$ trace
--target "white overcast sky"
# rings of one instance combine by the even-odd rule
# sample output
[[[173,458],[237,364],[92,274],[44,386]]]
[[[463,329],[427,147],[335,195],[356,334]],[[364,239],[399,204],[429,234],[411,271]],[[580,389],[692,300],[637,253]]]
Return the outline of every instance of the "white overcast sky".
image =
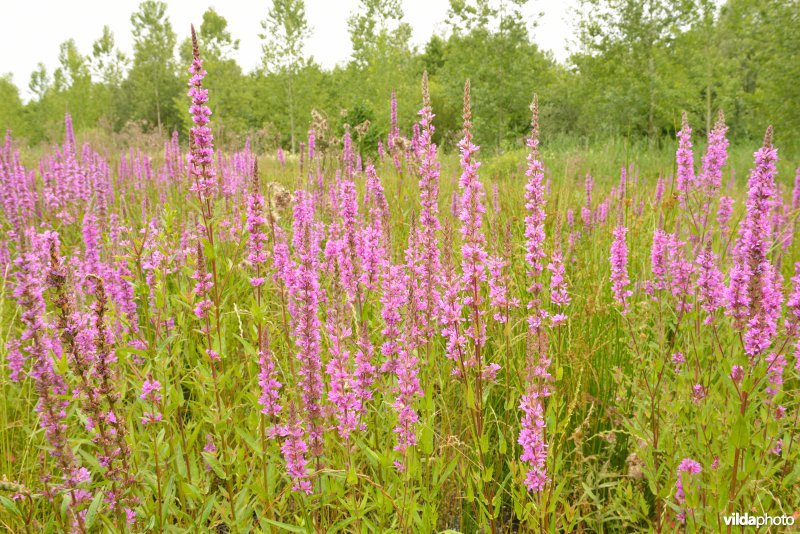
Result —
[[[25,100],[29,95],[27,87],[31,73],[39,62],[43,62],[51,75],[56,65],[59,44],[73,37],[82,53],[90,54],[92,42],[100,36],[104,25],[109,25],[114,34],[117,44],[127,54],[132,46],[130,17],[141,0],[1,0],[3,14],[0,19],[0,74],[11,73]],[[271,0],[168,0],[168,16],[180,41],[187,36],[191,22],[199,25],[205,8],[212,7],[227,19],[232,35],[240,40],[240,47],[236,58],[245,70],[250,70],[258,64],[261,54],[260,23],[265,17]],[[358,0],[306,0],[306,11],[312,31],[306,51],[324,66],[330,67],[347,60],[351,51],[346,19],[358,4]],[[534,39],[543,49],[552,51],[557,59],[562,60],[567,57],[567,47],[574,29],[569,19],[579,0],[532,0],[526,9],[529,21],[535,21],[537,13],[544,13],[533,33]],[[406,20],[413,27],[413,43],[422,46],[433,33],[444,33],[449,0],[402,0]]]

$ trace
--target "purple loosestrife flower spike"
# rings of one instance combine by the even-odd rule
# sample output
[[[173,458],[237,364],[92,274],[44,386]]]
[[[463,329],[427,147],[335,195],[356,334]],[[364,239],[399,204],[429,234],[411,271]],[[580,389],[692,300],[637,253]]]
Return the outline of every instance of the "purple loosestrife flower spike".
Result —
[[[419,112],[419,141],[417,149],[417,157],[419,161],[419,186],[421,210],[420,209],[417,242],[421,255],[419,284],[421,290],[418,296],[420,300],[420,311],[425,319],[421,326],[423,335],[428,338],[433,330],[433,317],[438,290],[435,284],[441,269],[441,263],[437,235],[441,227],[438,214],[439,183],[440,165],[437,159],[437,147],[432,140],[435,129],[432,122],[434,117],[431,106],[428,88],[428,76],[425,70],[422,79],[423,107]]]
[[[299,389],[302,393],[303,407],[303,422],[307,433],[312,454],[319,455],[322,451],[323,438],[321,422],[322,416],[322,393],[323,393],[319,310],[323,292],[319,281],[320,271],[321,233],[320,224],[316,221],[313,197],[305,191],[297,191],[294,210],[293,233],[293,244],[297,258],[291,278],[289,308],[293,336],[299,368]]]
[[[193,58],[189,71],[191,75],[188,95],[193,103],[189,109],[193,124],[190,130],[190,150],[187,156],[188,172],[189,176],[192,181],[191,191],[197,193],[204,210],[208,210],[207,216],[211,216],[209,203],[216,187],[216,180],[214,160],[213,135],[209,126],[211,111],[207,105],[208,99],[208,90],[202,87],[202,82],[207,72],[203,68],[203,61],[200,57],[197,39],[194,27],[192,26],[191,33]]]
[[[531,135],[526,142],[530,150],[527,159],[525,197],[527,214],[525,218],[525,258],[528,266],[526,274],[530,280],[529,292],[531,296],[527,306],[529,310],[528,320],[529,332],[526,363],[527,373],[525,392],[521,398],[519,408],[523,413],[518,441],[522,448],[521,461],[528,465],[525,484],[529,491],[540,492],[548,479],[546,471],[547,445],[545,438],[544,408],[542,399],[550,394],[549,383],[551,379],[548,369],[550,363],[547,354],[547,336],[541,321],[547,315],[542,308],[541,296],[542,288],[541,276],[544,268],[545,212],[544,168],[539,155],[538,98],[534,95],[532,106]]]
[[[792,194],[792,201],[791,205],[792,211],[796,211],[800,209],[800,167],[796,168],[796,172]]]
[[[194,293],[197,300],[194,310],[195,316],[199,319],[206,319],[208,310],[212,307],[212,303],[209,297],[211,288],[213,287],[212,276],[206,269],[206,262],[202,244],[199,240],[196,245],[196,268],[192,276],[195,281]]]
[[[312,494],[312,487],[307,469],[307,463],[308,445],[305,438],[305,433],[297,417],[294,405],[290,403],[288,423],[276,428],[276,434],[284,438],[281,450],[287,466],[287,472],[292,480],[292,491],[301,491],[308,495]]]
[[[465,84],[463,117],[464,125],[464,136],[459,143],[462,173],[459,182],[459,201],[458,218],[461,224],[460,232],[462,237],[461,253],[462,257],[461,270],[462,270],[461,285],[465,293],[462,298],[463,305],[471,309],[472,313],[465,334],[474,343],[476,350],[476,357],[480,359],[480,351],[486,340],[486,328],[483,308],[482,287],[486,281],[486,263],[487,259],[486,240],[482,227],[483,217],[485,213],[484,201],[485,195],[483,186],[478,177],[479,162],[473,160],[478,148],[472,141],[472,119],[470,97],[470,83],[468,79]],[[483,362],[477,361],[479,369]]]
[[[114,489],[107,495],[106,500],[112,510],[129,512],[137,499],[130,490],[135,481],[130,469],[130,448],[127,441],[127,426],[124,421],[115,368],[117,357],[112,334],[106,327],[106,314],[108,310],[108,299],[102,279],[92,276],[95,289],[95,301],[92,308],[94,357],[93,377],[95,381],[95,390],[92,397],[103,405],[101,413],[93,423],[104,430],[99,430],[95,439],[101,443],[104,454],[98,458],[100,465],[106,468],[106,477],[114,481]]]
[[[386,256],[390,246],[388,233],[389,225],[389,210],[381,183],[372,164],[368,164],[365,171],[366,177],[366,197],[365,201],[368,207],[369,221],[361,227],[356,235],[356,253],[360,266],[360,292],[375,291],[382,272],[386,265]]]
[[[528,322],[531,329],[538,329],[541,325],[543,314],[541,307],[541,299],[542,283],[540,278],[544,268],[543,259],[547,256],[544,249],[545,233],[545,209],[546,201],[543,181],[544,175],[544,168],[539,155],[539,137],[538,100],[535,94],[531,106],[532,115],[531,134],[527,141],[527,145],[530,151],[527,157],[527,168],[525,173],[528,178],[525,188],[525,206],[527,213],[524,221],[525,225],[525,258],[528,266],[527,273],[530,283],[528,290],[530,294],[530,299],[527,305],[529,312]]]
[[[451,372],[456,376],[464,377],[464,368],[473,366],[477,363],[473,358],[467,359],[468,339],[464,334],[464,324],[466,320],[463,315],[464,308],[462,294],[465,288],[463,277],[459,276],[453,261],[451,250],[452,240],[452,229],[449,220],[446,220],[444,231],[444,250],[442,270],[440,277],[440,284],[442,288],[437,304],[437,310],[439,322],[442,326],[441,334],[447,339],[446,350],[446,356],[458,365]]]
[[[728,223],[733,210],[733,206],[734,200],[728,196],[721,196],[719,200],[717,215],[717,222],[722,238],[726,239],[729,232]]]
[[[523,413],[519,438],[519,443],[524,448],[520,459],[530,465],[530,469],[526,472],[525,484],[529,491],[536,492],[542,491],[548,478],[546,471],[547,445],[543,438],[545,424],[542,404],[540,400],[531,394],[525,394],[520,401],[520,409]]]
[[[336,426],[340,437],[345,441],[349,440],[350,435],[358,425],[359,405],[357,396],[353,388],[350,351],[347,347],[351,332],[345,311],[345,307],[338,281],[334,278],[327,310],[326,327],[330,357],[326,367],[326,371],[330,378],[330,386],[328,392],[328,400],[332,406],[337,422]]]
[[[393,163],[398,173],[402,173],[402,166],[400,158],[401,148],[402,143],[398,126],[397,109],[397,104],[396,91],[392,89],[391,100],[391,111],[390,128],[387,141],[388,147],[393,159]]]
[[[415,397],[424,395],[419,380],[419,361],[415,351],[408,348],[408,335],[404,333],[403,339],[395,368],[395,373],[397,378],[395,399],[393,406],[398,415],[398,421],[394,431],[397,437],[397,443],[393,449],[404,454],[408,448],[417,444],[415,425],[419,418],[414,408]]]
[[[407,287],[408,279],[404,271],[404,265],[390,265],[383,275],[383,291],[380,298],[382,306],[381,314],[385,327],[381,333],[384,341],[381,347],[381,352],[385,359],[380,372],[395,372],[396,359],[401,350],[400,343],[401,337],[402,313],[408,297],[408,291]]]
[[[409,242],[406,252],[406,263],[407,275],[402,269],[398,271],[399,280],[390,283],[407,287],[405,322],[398,345],[398,351],[394,369],[396,383],[394,388],[395,398],[393,406],[398,418],[394,431],[398,441],[393,449],[405,455],[407,448],[416,445],[417,439],[415,427],[419,417],[414,407],[415,399],[424,395],[419,379],[419,360],[417,356],[417,348],[424,339],[419,326],[419,300],[416,295],[421,285],[417,279],[423,271],[419,267],[419,248],[417,244],[417,232],[413,225],[409,234]],[[406,469],[404,463],[396,461],[395,466],[400,470]]]
[[[755,165],[749,177],[745,219],[741,225],[734,250],[734,260],[730,273],[730,281],[726,295],[727,304],[726,313],[734,318],[737,329],[746,329],[744,337],[745,352],[752,357],[766,350],[776,333],[782,295],[780,288],[781,276],[769,259],[769,250],[772,243],[771,214],[776,202],[777,190],[775,182],[777,151],[772,145],[772,126],[767,129],[763,145],[755,154]]]
[[[648,293],[652,295],[657,291],[663,291],[667,286],[667,264],[669,236],[663,229],[659,227],[654,231],[651,252],[651,271],[653,278],[649,283],[647,289]]]
[[[255,276],[251,277],[250,282],[253,287],[257,287],[264,283],[265,279],[262,275],[262,268],[269,258],[266,246],[268,238],[264,228],[267,221],[265,214],[265,205],[264,198],[260,191],[257,160],[253,164],[251,189],[248,194],[247,201],[247,215],[246,224],[248,232],[247,241],[247,261],[254,268]]]
[[[677,301],[676,307],[678,310],[689,311],[692,307],[692,298],[693,290],[692,277],[694,273],[694,265],[686,257],[685,242],[679,239],[679,233],[670,234],[667,248],[668,252],[668,256],[667,266],[669,275],[671,292]]]
[[[277,379],[277,372],[273,354],[270,348],[268,335],[265,327],[262,333],[262,348],[259,354],[259,370],[258,381],[261,393],[258,402],[261,407],[262,405],[261,413],[270,416],[276,416],[281,412],[282,408],[279,401],[280,389],[283,385]]]
[[[677,169],[677,184],[678,196],[681,207],[686,207],[687,197],[691,187],[695,182],[694,166],[691,137],[692,130],[689,126],[685,111],[682,115],[682,127],[677,135],[679,142],[679,146],[676,153]]]
[[[728,155],[727,151],[729,143],[726,136],[728,128],[725,124],[723,112],[720,111],[717,121],[713,128],[708,134],[708,147],[702,161],[702,172],[699,185],[708,197],[713,197],[719,192],[722,182],[722,169],[727,161]]]
[[[551,394],[549,384],[552,378],[547,369],[550,362],[547,356],[547,336],[545,329],[529,330],[526,355],[527,375],[525,394],[521,397],[519,408],[523,413],[521,421],[518,442],[522,447],[521,461],[529,465],[524,483],[530,492],[542,492],[548,479],[546,466],[547,456],[547,445],[545,435],[545,423],[543,399]]]
[[[712,249],[710,240],[704,249],[697,258],[698,274],[697,285],[698,295],[702,310],[707,314],[703,324],[710,324],[713,320],[713,314],[724,305],[725,295],[724,277],[717,265],[717,259]]]
[[[161,386],[160,382],[151,378],[147,378],[143,383],[140,399],[153,404],[153,412],[144,411],[141,420],[141,424],[144,425],[160,422],[163,418],[158,406],[162,399],[160,394]]]
[[[684,487],[684,483],[690,482],[694,477],[692,476],[702,472],[702,468],[700,464],[691,458],[686,458],[681,461],[677,471],[677,475],[675,497],[678,505],[682,507],[685,503],[686,499]],[[680,511],[677,517],[680,522],[684,524],[686,517],[686,512],[693,513],[689,507]]]
[[[594,182],[592,176],[587,173],[585,180],[586,203],[581,209],[581,219],[587,231],[591,230],[593,224],[592,215],[592,194],[594,186]]]
[[[366,414],[366,403],[372,399],[373,393],[372,387],[375,381],[376,368],[373,364],[374,353],[375,349],[370,339],[366,328],[362,328],[357,343],[357,348],[354,363],[355,368],[353,372],[352,381],[352,386],[358,400],[358,417],[360,418]],[[359,427],[362,431],[366,429],[366,424],[360,420]]]
[[[628,248],[626,240],[628,229],[620,222],[613,232],[614,240],[611,246],[610,253],[612,291],[615,299],[622,307],[622,311],[623,315],[627,314],[628,308],[628,300],[632,293],[627,287],[630,282],[627,269],[628,261]]]
[[[284,230],[277,226],[274,229],[273,258],[273,266],[274,268],[273,279],[277,284],[286,288],[291,287],[294,279],[294,271],[289,248]]]
[[[358,244],[359,239],[358,208],[357,192],[355,183],[350,177],[346,176],[339,183],[339,199],[338,213],[340,218],[339,235],[336,258],[341,284],[344,288],[351,303],[362,302],[362,288],[360,284],[361,274],[361,259]]]
[[[659,177],[656,184],[656,188],[654,198],[654,204],[656,205],[660,204],[663,198],[665,188],[665,184],[664,180],[663,175],[659,175]]]
[[[313,161],[316,153],[316,133],[313,128],[308,130],[308,155],[309,161]]]
[[[89,212],[85,216],[83,222],[83,233],[85,252],[84,250],[83,276],[91,275],[100,276],[104,275],[104,269],[101,263],[100,254],[100,231],[97,225],[98,221],[96,217],[93,213]]]
[[[782,353],[771,353],[765,360],[767,364],[767,374],[769,382],[766,391],[767,395],[771,398],[776,396],[778,394],[783,383],[783,373],[787,363],[785,357]]]
[[[794,275],[791,279],[792,288],[786,304],[787,308],[788,316],[786,320],[786,330],[789,335],[796,336],[800,333],[800,262],[796,262],[794,268]]]
[[[497,321],[503,324],[507,323],[509,313],[512,308],[518,308],[520,304],[519,298],[509,296],[510,279],[507,268],[510,265],[507,259],[511,255],[509,234],[510,234],[508,227],[504,236],[505,243],[503,255],[492,256],[487,261],[487,266],[489,273],[489,297],[491,305],[496,311],[492,317]]]
[[[27,233],[30,250],[22,252],[15,260],[17,282],[13,294],[22,310],[21,318],[24,329],[20,339],[27,357],[32,360],[30,375],[38,399],[35,410],[39,415],[39,425],[44,431],[45,438],[49,446],[49,453],[60,471],[63,482],[55,487],[65,490],[70,497],[70,519],[74,519],[82,532],[83,520],[79,509],[84,502],[91,499],[91,494],[79,488],[79,484],[91,477],[86,469],[79,467],[68,443],[67,411],[69,407],[67,384],[54,364],[51,353],[57,350],[57,340],[48,332],[49,326],[44,319],[46,306],[43,294],[48,282],[45,278],[47,271],[42,253],[47,253],[53,247],[58,248],[58,234],[51,232],[36,235],[32,230]],[[48,488],[47,492],[50,498],[52,489]]]
[[[565,269],[560,237],[560,228],[557,228],[555,238],[556,244],[551,256],[551,260],[548,264],[547,267],[551,274],[550,283],[550,294],[551,302],[559,312],[551,317],[554,326],[558,326],[568,318],[561,310],[571,302],[571,297],[569,296],[567,282],[565,276]]]

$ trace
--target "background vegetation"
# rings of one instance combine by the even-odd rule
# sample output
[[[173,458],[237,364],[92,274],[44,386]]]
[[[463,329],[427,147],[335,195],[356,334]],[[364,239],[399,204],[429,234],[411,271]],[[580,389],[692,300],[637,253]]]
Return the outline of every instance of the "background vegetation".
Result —
[[[369,123],[361,147],[375,152],[377,139],[388,134],[391,90],[398,92],[400,129],[408,132],[419,108],[419,80],[423,69],[429,71],[439,144],[452,151],[460,126],[460,92],[465,77],[472,79],[476,143],[491,152],[520,146],[529,120],[528,106],[532,92],[539,93],[548,136],[565,135],[575,144],[613,137],[653,143],[672,137],[679,126],[680,111],[686,110],[697,134],[709,130],[718,109],[724,110],[733,141],[759,139],[767,123],[774,123],[777,143],[793,148],[800,130],[800,98],[795,81],[800,77],[800,8],[797,0],[732,0],[722,3],[704,0],[583,0],[574,22],[574,51],[564,64],[534,44],[535,22],[521,15],[526,0],[452,0],[444,34],[434,35],[422,49],[412,46],[400,1],[363,0],[348,22],[354,52],[346,64],[325,70],[302,47],[309,32],[303,0],[277,0],[265,6],[262,66],[246,73],[232,57],[239,44],[223,17],[209,8],[198,27],[219,143],[240,148],[248,135],[257,148],[297,148],[317,110],[337,135],[345,124]],[[185,68],[189,61],[188,27],[172,28],[164,1],[145,0],[130,17],[134,43],[131,57],[120,52],[107,26],[90,50],[79,50],[71,39],[60,45],[58,69],[48,73],[41,63],[28,82],[33,98],[25,104],[10,77],[0,78],[0,126],[31,144],[60,139],[65,111],[71,114],[77,132],[97,128],[106,133],[123,134],[125,146],[131,132],[178,131],[185,140],[190,118],[184,110]]]

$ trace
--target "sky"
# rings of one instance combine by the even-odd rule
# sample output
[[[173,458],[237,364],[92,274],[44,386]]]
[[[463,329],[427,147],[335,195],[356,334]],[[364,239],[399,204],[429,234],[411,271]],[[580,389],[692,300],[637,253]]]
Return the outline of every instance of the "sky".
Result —
[[[104,25],[109,25],[120,48],[129,54],[132,49],[130,17],[141,0],[3,0],[3,15],[0,19],[0,75],[10,72],[25,101],[31,96],[27,86],[32,72],[39,62],[43,62],[51,75],[57,65],[58,47],[65,39],[74,38],[81,53],[90,54],[92,44],[101,34]],[[260,21],[265,19],[270,0],[167,0],[167,13],[180,42],[188,35],[190,23],[200,24],[205,9],[212,7],[227,19],[232,36],[240,40],[239,50],[235,58],[247,72],[259,64],[261,56]],[[358,5],[358,0],[306,0],[306,13],[312,32],[305,51],[326,68],[348,61],[351,51],[346,20]],[[538,25],[533,31],[534,40],[545,50],[551,50],[557,60],[566,59],[568,43],[574,29],[568,21],[579,0],[533,0],[525,10],[528,21],[538,20]],[[432,34],[446,32],[445,23],[449,4],[448,0],[402,0],[406,20],[413,28],[412,43],[422,48]]]

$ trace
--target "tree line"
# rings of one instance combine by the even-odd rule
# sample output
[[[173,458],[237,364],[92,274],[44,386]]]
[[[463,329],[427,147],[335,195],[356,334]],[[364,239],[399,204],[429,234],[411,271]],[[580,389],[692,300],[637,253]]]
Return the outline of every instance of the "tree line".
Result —
[[[522,14],[527,0],[451,0],[444,33],[433,35],[423,47],[413,47],[400,0],[362,0],[347,21],[353,52],[347,63],[326,70],[304,51],[310,31],[303,0],[269,0],[262,24],[262,63],[248,73],[233,59],[240,42],[229,32],[227,20],[211,8],[205,12],[198,28],[217,140],[224,145],[241,145],[246,137],[266,148],[299,149],[309,127],[314,127],[319,143],[335,142],[345,128],[353,128],[362,150],[374,150],[389,130],[391,94],[396,92],[400,128],[409,131],[420,103],[419,81],[423,70],[429,72],[438,143],[451,149],[460,132],[461,92],[465,78],[472,81],[475,140],[486,150],[502,150],[517,146],[529,127],[529,105],[533,92],[538,94],[547,135],[565,135],[579,142],[613,136],[657,142],[674,136],[684,110],[700,134],[710,129],[719,110],[723,110],[734,139],[759,137],[767,123],[775,124],[778,139],[790,144],[800,133],[800,31],[799,0],[644,0],[582,0],[574,19],[574,49],[564,63],[533,43],[537,22]],[[70,112],[76,131],[178,133],[185,138],[190,122],[185,94],[191,51],[187,27],[181,39],[166,14],[166,4],[159,0],[144,0],[131,16],[132,54],[121,53],[107,25],[89,51],[80,51],[73,40],[64,41],[58,51],[58,67],[51,73],[40,63],[27,84],[32,97],[26,104],[9,75],[0,78],[0,125],[31,144],[55,140],[61,135],[64,112]]]

